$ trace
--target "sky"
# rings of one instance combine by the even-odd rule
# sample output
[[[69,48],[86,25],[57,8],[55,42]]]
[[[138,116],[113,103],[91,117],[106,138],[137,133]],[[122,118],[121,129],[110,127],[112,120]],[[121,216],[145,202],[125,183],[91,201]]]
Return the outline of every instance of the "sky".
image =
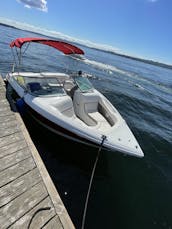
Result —
[[[15,22],[20,22],[44,29],[61,33],[82,42],[93,44],[115,50],[118,52],[142,58],[154,60],[165,63],[172,64],[172,25],[172,0],[1,0],[0,7],[0,23],[4,18],[9,19]]]

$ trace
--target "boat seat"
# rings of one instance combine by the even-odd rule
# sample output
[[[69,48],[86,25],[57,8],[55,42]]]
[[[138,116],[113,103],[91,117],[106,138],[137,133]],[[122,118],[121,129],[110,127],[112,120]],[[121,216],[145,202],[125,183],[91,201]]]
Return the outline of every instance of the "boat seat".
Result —
[[[67,94],[73,99],[74,93],[77,88],[77,87],[72,81],[66,80],[64,83],[64,88]]]
[[[70,91],[75,85],[72,81],[66,80],[64,83],[64,88],[66,91]]]
[[[54,101],[51,105],[51,106],[60,112],[64,115],[68,117],[72,117],[74,116],[74,112],[72,99],[68,96],[62,96],[61,98]]]
[[[92,112],[87,114],[99,125],[99,128],[103,128],[105,131],[106,127],[108,130],[109,126],[110,128],[111,126],[107,120],[106,120],[104,116],[97,111],[98,112]]]
[[[96,126],[97,124],[97,120],[96,122],[95,117],[93,119],[92,115],[94,115],[93,113],[95,112],[96,113],[94,114],[99,113],[98,110],[98,108],[99,96],[95,94],[91,93],[82,93],[78,90],[76,90],[74,94],[73,102],[74,106],[74,110],[77,116],[78,117],[82,120],[89,126]],[[90,113],[91,115],[89,115]],[[98,118],[98,115],[97,116]],[[100,119],[100,116],[99,117]]]
[[[87,114],[91,117],[91,118],[97,122],[105,122],[106,120],[98,111],[96,112],[92,112]]]

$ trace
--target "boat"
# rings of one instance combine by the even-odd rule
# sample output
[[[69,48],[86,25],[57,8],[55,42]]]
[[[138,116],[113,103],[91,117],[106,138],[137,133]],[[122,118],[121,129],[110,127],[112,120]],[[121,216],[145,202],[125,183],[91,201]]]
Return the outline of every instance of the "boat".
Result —
[[[6,75],[8,87],[15,93],[15,97],[23,101],[27,111],[38,123],[59,135],[72,140],[89,145],[99,147],[102,142],[105,149],[122,153],[128,155],[139,157],[143,157],[144,154],[135,137],[125,121],[118,111],[104,95],[95,88],[86,76],[86,74],[82,74],[82,71],[72,73],[54,72],[28,72],[20,71],[18,67],[18,71],[14,71],[14,69]],[[22,49],[26,50],[25,46],[35,42],[43,45],[47,45],[56,49],[66,55],[84,55],[84,51],[74,45],[62,41],[52,40],[44,38],[18,38],[13,41],[10,44],[11,49],[15,49],[18,54],[19,62],[19,66],[21,61]]]

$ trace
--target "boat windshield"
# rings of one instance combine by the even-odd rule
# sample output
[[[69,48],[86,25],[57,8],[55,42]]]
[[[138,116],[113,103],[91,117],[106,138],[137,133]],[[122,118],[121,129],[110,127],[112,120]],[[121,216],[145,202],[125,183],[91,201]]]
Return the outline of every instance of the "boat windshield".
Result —
[[[53,77],[24,77],[25,79],[25,86],[28,91],[29,92],[34,95],[37,96],[57,96],[66,95],[65,90],[64,92],[63,86],[58,80],[57,78]]]
[[[81,91],[82,92],[89,92],[93,90],[93,86],[89,80],[87,79],[89,78],[83,77],[77,76],[79,77],[75,77],[75,81],[77,85]]]

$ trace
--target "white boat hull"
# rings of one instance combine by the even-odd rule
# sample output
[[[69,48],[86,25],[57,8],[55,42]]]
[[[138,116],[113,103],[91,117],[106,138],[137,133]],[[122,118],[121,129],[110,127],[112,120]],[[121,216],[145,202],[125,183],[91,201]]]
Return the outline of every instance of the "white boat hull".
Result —
[[[101,93],[94,89],[92,93],[80,93],[80,91],[75,92],[73,100],[67,95],[60,97],[36,97],[26,91],[17,81],[14,77],[19,73],[10,73],[7,77],[8,82],[18,95],[23,99],[27,106],[28,112],[42,125],[54,132],[70,139],[90,145],[99,146],[102,141],[102,135],[106,135],[106,139],[104,142],[103,147],[113,151],[118,151],[128,155],[139,157],[143,157],[144,155],[137,141],[125,121],[114,107]],[[94,110],[94,105],[98,99],[99,100],[100,110]],[[102,116],[103,112],[98,112],[103,109],[107,111]]]

